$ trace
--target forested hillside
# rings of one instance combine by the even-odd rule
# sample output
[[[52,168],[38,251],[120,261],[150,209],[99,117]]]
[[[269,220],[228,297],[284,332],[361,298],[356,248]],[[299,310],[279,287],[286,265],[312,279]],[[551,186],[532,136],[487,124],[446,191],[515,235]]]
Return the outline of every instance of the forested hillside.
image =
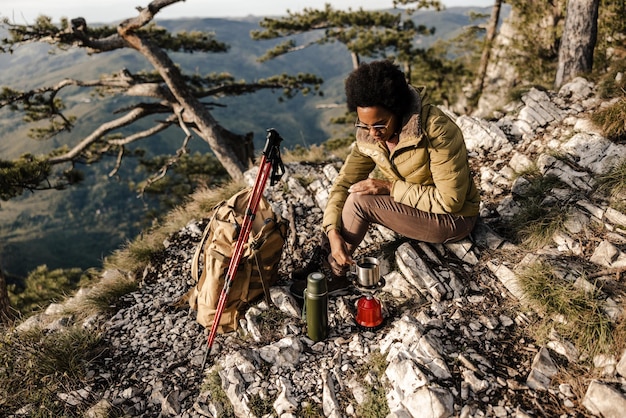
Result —
[[[132,186],[147,175],[134,160],[126,159],[119,172],[113,177],[107,176],[116,163],[113,155],[105,163],[85,168],[85,182],[66,190],[39,191],[0,203],[0,266],[9,276],[9,282],[18,280],[40,265],[47,265],[48,269],[79,267],[83,269],[100,266],[103,258],[152,223],[159,211],[156,201],[147,195],[140,199]],[[156,20],[158,24],[172,32],[198,30],[215,32],[216,38],[230,46],[229,52],[217,54],[172,54],[172,59],[187,71],[203,74],[210,72],[227,72],[239,79],[253,80],[273,74],[313,73],[324,79],[322,97],[296,95],[290,100],[278,101],[278,92],[260,92],[241,98],[223,98],[211,111],[224,126],[237,133],[253,132],[256,152],[262,148],[266,129],[276,128],[285,140],[283,144],[286,148],[319,144],[337,135],[345,134],[345,129],[332,124],[330,120],[343,114],[343,79],[351,68],[350,54],[342,44],[315,46],[262,63],[257,59],[277,41],[253,41],[249,31],[257,29],[260,18],[251,17],[242,20],[198,19]],[[0,67],[3,85],[24,89],[53,83],[65,78],[97,79],[100,75],[126,68],[134,72],[150,68],[139,55],[127,52],[87,55],[84,51],[50,52],[49,47],[33,44],[19,49],[13,54],[0,54]],[[46,143],[37,143],[28,137],[28,126],[6,109],[0,110],[0,155],[7,160],[26,153],[46,152],[62,144],[66,138],[82,138],[103,121],[102,116],[124,106],[123,100],[106,104],[100,97],[87,95],[77,90],[63,96],[68,113],[80,117],[83,123],[74,130]],[[467,8],[451,8],[441,12],[421,11],[412,16],[415,23],[437,28],[433,37],[424,37],[423,42],[428,44],[439,38],[452,36],[471,21]],[[151,140],[150,155],[173,153],[180,146],[182,139],[179,132],[167,130]],[[208,153],[209,149],[205,142],[196,139],[190,142],[190,152]]]

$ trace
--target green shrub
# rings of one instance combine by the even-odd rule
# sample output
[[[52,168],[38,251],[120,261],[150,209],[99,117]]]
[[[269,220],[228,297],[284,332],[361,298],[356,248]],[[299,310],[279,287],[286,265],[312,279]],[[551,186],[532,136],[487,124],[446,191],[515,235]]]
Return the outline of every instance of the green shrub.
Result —
[[[323,145],[311,145],[310,147],[306,148],[300,145],[296,145],[294,148],[286,150],[283,154],[282,158],[285,163],[294,162],[303,162],[301,161],[316,163],[320,163],[326,161],[328,157],[327,153]]]
[[[335,151],[345,149],[351,146],[351,145],[355,140],[355,136],[346,136],[348,137],[334,139],[330,139],[325,142],[324,143],[325,148],[330,151]]]
[[[24,281],[22,286],[12,285],[8,286],[9,294],[12,306],[25,316],[28,316],[33,313],[43,309],[52,302],[60,302],[68,295],[80,288],[87,285],[93,281],[93,276],[91,272],[86,272],[78,268],[68,269],[58,269],[50,271],[44,264],[30,273]]]
[[[626,61],[624,60],[612,62],[610,71],[603,73],[597,87],[598,93],[601,98],[606,99],[623,96],[626,92],[626,77],[622,74],[626,73]],[[622,73],[621,79],[618,80],[617,74]]]
[[[367,395],[365,400],[357,406],[356,413],[358,417],[367,418],[385,418],[390,412],[387,402],[386,395],[386,390],[383,383],[383,378],[387,365],[386,357],[378,351],[371,353],[367,363],[365,366],[356,371],[362,379],[368,373],[373,373],[376,378],[375,382],[366,384]]]
[[[211,153],[196,153],[182,155],[176,164],[168,168],[168,175],[156,180],[152,178],[137,185],[137,189],[146,193],[158,196],[161,213],[183,203],[194,190],[200,187],[215,188],[228,181],[229,175],[216,157]],[[167,155],[140,160],[142,170],[148,175],[153,176],[171,163],[171,155]]]
[[[222,409],[220,417],[227,418],[234,418],[235,415],[233,407],[225,392],[222,387],[222,381],[219,373],[219,369],[215,368],[209,373],[204,381],[201,390],[210,392],[210,398],[211,402],[221,405]]]

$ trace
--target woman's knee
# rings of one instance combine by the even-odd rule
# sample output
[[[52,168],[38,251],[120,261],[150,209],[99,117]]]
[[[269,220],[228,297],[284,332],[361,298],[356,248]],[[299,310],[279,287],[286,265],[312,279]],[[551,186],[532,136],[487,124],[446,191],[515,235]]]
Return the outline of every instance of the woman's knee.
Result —
[[[367,211],[364,209],[368,207],[368,202],[370,195],[363,195],[355,193],[350,193],[347,198],[344,204],[343,212],[351,215],[352,216],[358,216],[363,217],[362,215]]]
[[[342,213],[351,217],[355,215],[358,211],[359,206],[356,201],[357,199],[356,200],[357,195],[354,193],[350,193],[347,197],[343,207]]]

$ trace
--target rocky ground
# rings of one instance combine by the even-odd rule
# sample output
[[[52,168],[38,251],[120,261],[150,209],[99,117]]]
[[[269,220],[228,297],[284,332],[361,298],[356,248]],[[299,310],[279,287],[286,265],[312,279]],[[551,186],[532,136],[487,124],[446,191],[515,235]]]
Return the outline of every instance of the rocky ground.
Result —
[[[595,192],[594,177],[626,155],[625,146],[606,141],[586,119],[589,111],[602,105],[590,84],[579,78],[555,93],[532,90],[496,121],[454,116],[464,133],[483,198],[481,221],[469,239],[449,245],[431,245],[404,239],[383,228],[373,228],[357,253],[382,259],[385,286],[374,294],[384,305],[385,325],[377,331],[362,331],[354,321],[355,303],[363,293],[355,289],[348,295],[331,298],[329,309],[329,337],[315,344],[307,336],[299,305],[288,293],[289,273],[307,260],[319,239],[318,230],[329,187],[342,162],[330,161],[326,164],[288,164],[282,183],[266,190],[277,212],[290,221],[290,231],[280,267],[281,281],[271,290],[272,304],[261,302],[247,311],[238,332],[217,336],[205,368],[201,369],[206,347],[206,331],[195,322],[194,311],[172,308],[172,304],[191,287],[190,262],[206,220],[194,221],[166,241],[164,253],[145,270],[139,290],[123,298],[115,315],[109,319],[95,318],[86,325],[100,327],[109,346],[107,356],[89,372],[89,384],[81,390],[57,394],[70,405],[89,409],[88,416],[107,416],[105,411],[148,417],[255,416],[299,417],[385,416],[384,399],[391,417],[431,417],[622,416],[626,408],[626,359],[620,352],[588,359],[568,341],[553,333],[547,342],[538,342],[531,337],[538,315],[525,302],[518,279],[519,269],[539,258],[558,268],[564,279],[585,286],[601,286],[604,310],[614,322],[622,315],[626,258],[626,215],[610,208]],[[525,179],[516,175],[535,163],[543,175],[555,175],[565,184],[545,195],[545,203],[571,208],[564,230],[554,234],[552,245],[531,252],[507,240],[503,222],[515,216],[524,197]],[[224,397],[217,396],[216,385],[223,389]]]

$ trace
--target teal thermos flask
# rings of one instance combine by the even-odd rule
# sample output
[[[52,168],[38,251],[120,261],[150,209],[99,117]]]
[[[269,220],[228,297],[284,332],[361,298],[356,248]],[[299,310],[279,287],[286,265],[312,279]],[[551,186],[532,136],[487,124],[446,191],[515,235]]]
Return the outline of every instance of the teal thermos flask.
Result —
[[[308,275],[307,280],[307,286],[304,292],[304,309],[303,314],[306,318],[307,329],[308,337],[312,340],[317,342],[325,339],[328,334],[328,303],[327,282],[325,276],[319,272],[313,272]]]

